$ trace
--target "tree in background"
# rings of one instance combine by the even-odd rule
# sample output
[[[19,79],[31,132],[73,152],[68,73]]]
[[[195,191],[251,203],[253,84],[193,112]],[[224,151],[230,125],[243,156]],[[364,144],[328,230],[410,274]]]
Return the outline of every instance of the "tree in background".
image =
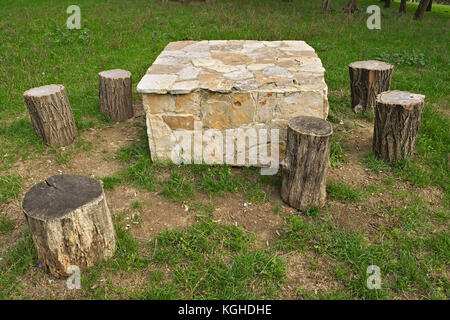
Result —
[[[413,19],[416,20],[420,20],[423,18],[425,11],[428,7],[430,4],[431,0],[421,0],[418,7],[416,11]]]
[[[400,6],[399,8],[399,12],[402,13],[407,13],[406,8],[406,4],[407,0],[401,0]]]
[[[322,12],[327,13],[329,13],[331,9],[331,0],[323,0],[322,3]]]
[[[357,0],[350,0],[348,4],[343,8],[343,12],[346,13],[354,13],[354,12],[359,10],[357,6]]]

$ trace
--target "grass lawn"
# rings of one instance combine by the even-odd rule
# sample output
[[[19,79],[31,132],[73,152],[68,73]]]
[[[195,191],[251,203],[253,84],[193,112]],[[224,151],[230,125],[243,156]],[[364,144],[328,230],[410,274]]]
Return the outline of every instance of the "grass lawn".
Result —
[[[348,0],[333,0],[331,15],[321,15],[319,1],[297,0],[287,4],[278,0],[217,0],[214,4],[194,3],[186,5],[145,0],[79,0],[75,3],[81,8],[82,30],[66,30],[67,8],[72,1],[2,0],[0,4],[0,299],[268,299],[447,299],[450,295],[449,279],[450,243],[449,229],[450,201],[449,47],[450,7],[434,4],[422,21],[412,21],[417,4],[407,3],[407,15],[398,14],[399,1],[393,2],[390,9],[381,8],[381,30],[367,30],[365,9],[372,4],[381,5],[378,0],[359,0],[359,13],[347,15],[340,12]],[[135,90],[137,83],[168,42],[193,39],[304,40],[316,50],[326,70],[325,76],[329,90],[330,112],[328,120],[332,123],[334,131],[327,188],[328,204],[299,213],[282,202],[279,195],[280,176],[260,176],[257,168],[232,168],[225,166],[177,166],[165,163],[151,163],[142,111],[134,119],[121,123],[114,123],[98,113],[98,72],[117,67],[132,72],[136,108],[140,110],[140,96]],[[20,208],[25,191],[38,181],[58,173],[93,175],[103,180],[109,205],[115,221],[119,249],[111,260],[82,272],[82,290],[67,290],[64,279],[55,279],[40,270],[35,249]],[[385,60],[395,65],[391,88],[425,94],[425,108],[416,144],[416,154],[408,160],[386,163],[375,158],[371,151],[374,114],[356,115],[350,112],[349,62],[368,59]],[[80,135],[74,145],[64,148],[46,147],[35,136],[22,96],[29,88],[58,82],[66,87]],[[381,290],[369,290],[366,285],[368,265],[380,266],[382,281]]]

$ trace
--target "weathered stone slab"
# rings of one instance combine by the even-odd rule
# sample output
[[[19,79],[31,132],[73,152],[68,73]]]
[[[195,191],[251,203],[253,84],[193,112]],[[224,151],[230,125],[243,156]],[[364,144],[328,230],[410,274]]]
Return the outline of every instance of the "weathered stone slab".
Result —
[[[289,119],[302,115],[326,119],[328,114],[327,86],[324,80],[324,69],[320,60],[312,47],[303,41],[206,40],[202,41],[182,41],[169,43],[153,64],[139,83],[137,88],[143,95],[143,102],[147,117],[147,125],[152,159],[156,161],[172,159],[175,153],[182,154],[179,158],[183,160],[189,159],[193,162],[220,163],[227,163],[235,165],[265,165],[263,157],[253,164],[249,159],[250,155],[265,148],[272,150],[275,141],[280,150],[273,155],[278,157],[283,155],[286,138],[286,126]],[[227,131],[231,131],[231,141],[236,144],[243,136],[246,141],[245,149],[238,149],[235,145],[233,155],[227,155]],[[278,130],[276,139],[270,133],[273,128]],[[194,154],[200,145],[202,150],[200,155]],[[246,156],[244,163],[237,158]]]

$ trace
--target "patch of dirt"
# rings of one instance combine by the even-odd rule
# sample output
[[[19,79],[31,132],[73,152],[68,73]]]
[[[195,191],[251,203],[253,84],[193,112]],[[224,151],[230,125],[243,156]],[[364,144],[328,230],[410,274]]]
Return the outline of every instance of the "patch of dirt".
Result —
[[[343,287],[329,274],[333,273],[327,260],[322,257],[317,257],[314,253],[310,252],[304,253],[292,252],[284,257],[287,262],[286,284],[281,289],[281,293],[282,299],[289,300],[300,299],[299,290],[305,290],[310,293],[327,292],[333,290],[341,289]],[[314,263],[315,267],[312,267],[311,262],[311,258],[315,258]]]

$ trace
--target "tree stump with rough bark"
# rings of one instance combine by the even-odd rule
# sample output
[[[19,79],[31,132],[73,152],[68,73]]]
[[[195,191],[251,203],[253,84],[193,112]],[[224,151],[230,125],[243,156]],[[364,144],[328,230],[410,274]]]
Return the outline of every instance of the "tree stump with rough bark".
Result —
[[[413,19],[416,20],[421,20],[423,17],[427,8],[429,7],[430,3],[431,0],[421,0],[415,12]],[[430,9],[431,11],[431,6]]]
[[[287,135],[287,143],[285,157],[281,163],[282,182],[281,193],[282,199],[291,206],[300,210],[306,210],[313,206],[321,207],[325,204],[326,194],[326,180],[329,162],[330,148],[332,132],[332,127],[328,121],[314,117],[300,116],[292,119],[288,122]]]
[[[115,121],[123,121],[133,117],[134,114],[132,102],[132,86],[131,73],[125,70],[115,69],[113,70],[104,71],[99,73],[99,92],[100,112]]]
[[[53,84],[30,89],[23,94],[25,102],[27,106],[33,126],[37,136],[47,144],[53,146],[66,146],[71,144],[77,138],[78,133],[66,91],[63,85],[57,85]]]
[[[399,8],[399,12],[402,13],[407,13],[406,4],[407,0],[401,0],[401,2]]]
[[[348,4],[343,8],[343,12],[345,13],[349,13],[353,14],[354,12],[359,11],[357,4],[357,0],[349,0]]]
[[[412,154],[414,150],[417,133],[420,125],[424,104],[424,95],[401,91],[389,91],[378,94],[375,110],[374,130],[373,139],[373,150],[375,155],[387,161],[391,161],[405,158]]]
[[[67,276],[71,273],[68,269],[72,264],[80,268],[92,266],[112,256],[116,248],[116,236],[111,216],[106,201],[101,182],[89,177],[74,175],[56,175],[36,184],[26,193],[22,205],[23,211],[38,253],[39,259],[44,269],[57,276]]]
[[[352,109],[355,113],[362,112],[372,111],[375,105],[377,94],[389,90],[392,76],[393,69],[392,65],[384,62],[373,60],[366,61],[362,61],[354,62],[349,65],[350,83],[351,89]]]
[[[322,0],[322,12],[326,13],[330,13],[331,9],[331,0]]]

